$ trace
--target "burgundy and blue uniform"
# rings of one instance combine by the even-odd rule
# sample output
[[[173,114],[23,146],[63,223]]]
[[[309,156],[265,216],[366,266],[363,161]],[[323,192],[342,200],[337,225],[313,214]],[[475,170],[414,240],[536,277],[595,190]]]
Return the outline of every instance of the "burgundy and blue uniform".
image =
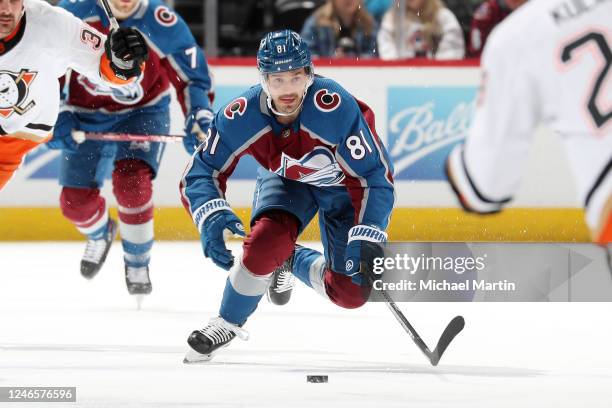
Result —
[[[142,134],[168,134],[170,123],[169,109],[171,85],[175,88],[178,99],[186,116],[196,118],[208,115],[212,119],[213,114],[210,108],[211,84],[206,60],[184,20],[160,0],[141,0],[129,17],[119,22],[121,27],[134,27],[143,34],[149,46],[149,55],[144,72],[135,82],[122,88],[110,87],[95,79],[74,71],[66,73],[65,104],[55,131],[58,138],[74,129],[90,132],[108,132]],[[109,142],[86,141],[74,149],[64,149],[59,182],[62,186],[61,205],[64,215],[91,239],[97,239],[106,229],[108,215],[104,198],[98,194],[107,174],[112,170],[113,191],[119,205],[119,225],[123,242],[126,265],[145,266],[149,261],[149,253],[153,243],[153,217],[152,180],[156,175],[163,153],[163,143]],[[63,0],[59,5],[103,33],[108,33],[110,24],[100,3],[95,0]]]
[[[285,127],[278,122],[266,104],[267,96],[260,85],[251,88],[216,114],[206,142],[202,144],[187,167],[181,186],[182,198],[200,231],[205,221],[217,211],[231,210],[225,199],[226,184],[241,156],[252,155],[260,165],[253,204],[252,225],[264,218],[271,226],[262,228],[274,232],[265,239],[254,237],[255,231],[245,239],[243,257],[231,268],[219,315],[230,323],[241,325],[255,309],[259,300],[266,291],[272,271],[292,254],[297,236],[318,212],[324,255],[310,249],[298,247],[294,256],[293,274],[324,296],[343,307],[358,307],[364,303],[363,288],[347,277],[344,257],[351,228],[357,225],[370,226],[373,231],[384,231],[388,224],[394,201],[393,169],[387,153],[375,130],[373,112],[333,80],[317,76],[305,95],[302,110],[291,126]]]

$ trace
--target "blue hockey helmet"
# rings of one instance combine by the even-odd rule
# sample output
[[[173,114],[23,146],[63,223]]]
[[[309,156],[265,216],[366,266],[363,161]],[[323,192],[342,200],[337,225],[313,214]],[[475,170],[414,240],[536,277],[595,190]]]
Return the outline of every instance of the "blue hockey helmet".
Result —
[[[288,29],[268,33],[261,41],[257,56],[257,62],[260,73],[265,74],[288,71],[301,68],[312,69],[312,64],[311,55],[308,46],[298,33]]]
[[[260,74],[261,85],[267,96],[267,104],[271,111],[280,116],[289,116],[301,109],[303,101],[308,89],[314,80],[314,69],[312,63],[310,51],[307,44],[298,33],[288,29],[268,33],[261,41],[257,56],[257,63]],[[301,102],[293,112],[287,113],[280,112],[275,109],[272,102],[267,82],[267,76],[270,74],[284,72],[301,68],[305,68],[306,72],[309,77],[304,89]]]

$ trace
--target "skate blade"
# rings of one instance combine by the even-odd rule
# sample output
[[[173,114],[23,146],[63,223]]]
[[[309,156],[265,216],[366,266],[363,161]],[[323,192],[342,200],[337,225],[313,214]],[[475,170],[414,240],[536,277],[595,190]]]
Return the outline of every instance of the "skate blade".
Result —
[[[186,354],[183,360],[184,365],[185,364],[201,364],[206,363],[212,360],[213,354],[203,354],[199,353],[192,349],[189,349]]]
[[[137,310],[141,310],[143,301],[146,296],[147,295],[139,294],[135,294],[137,295],[133,295],[136,301],[137,305],[136,304]]]

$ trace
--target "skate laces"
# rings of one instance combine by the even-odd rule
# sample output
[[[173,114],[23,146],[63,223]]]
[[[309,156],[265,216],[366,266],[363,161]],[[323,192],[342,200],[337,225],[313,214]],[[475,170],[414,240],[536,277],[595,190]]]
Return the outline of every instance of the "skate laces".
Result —
[[[216,344],[226,342],[232,339],[234,334],[242,340],[248,340],[249,334],[246,330],[236,325],[230,323],[219,317],[211,319],[206,327],[200,330],[201,333],[210,339]]]
[[[289,268],[284,268],[279,271],[275,286],[273,289],[276,293],[281,293],[292,290],[294,286],[295,282],[295,278],[291,272]]]
[[[104,253],[107,243],[105,239],[100,239],[96,240],[88,240],[86,245],[85,252],[83,256],[83,260],[95,263],[99,263]]]
[[[142,267],[127,266],[126,274],[127,278],[130,283],[141,283],[145,284],[150,282],[148,274],[148,269],[146,266]]]

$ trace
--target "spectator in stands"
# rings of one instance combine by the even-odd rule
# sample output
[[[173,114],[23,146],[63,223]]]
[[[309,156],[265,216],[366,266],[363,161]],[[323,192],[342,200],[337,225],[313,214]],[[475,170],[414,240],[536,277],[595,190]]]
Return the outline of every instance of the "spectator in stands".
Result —
[[[479,57],[484,47],[486,41],[493,28],[509,15],[510,13],[524,3],[527,0],[485,0],[475,11],[473,15],[468,42],[468,52],[470,57]]]
[[[302,30],[301,35],[308,44],[313,56],[326,57],[369,57],[376,56],[376,32],[377,26],[375,20],[366,10],[361,0],[328,0],[326,4],[317,9],[306,21]]]
[[[384,16],[378,35],[378,46],[379,54],[382,59],[391,60],[422,57],[443,60],[464,58],[465,53],[465,46],[463,34],[457,19],[441,0],[406,0],[406,9],[400,11],[397,0]],[[402,32],[397,26],[400,19],[403,24]]]
[[[274,30],[289,29],[298,32],[302,29],[307,18],[319,7],[325,4],[327,0],[275,0],[274,3],[275,16],[274,21]]]
[[[467,47],[473,15],[476,8],[483,0],[443,0],[446,7],[454,14],[458,21],[463,33],[465,43]]]
[[[392,0],[364,0],[364,5],[367,10],[375,19],[379,24],[381,21],[383,16],[390,7],[392,3]]]

